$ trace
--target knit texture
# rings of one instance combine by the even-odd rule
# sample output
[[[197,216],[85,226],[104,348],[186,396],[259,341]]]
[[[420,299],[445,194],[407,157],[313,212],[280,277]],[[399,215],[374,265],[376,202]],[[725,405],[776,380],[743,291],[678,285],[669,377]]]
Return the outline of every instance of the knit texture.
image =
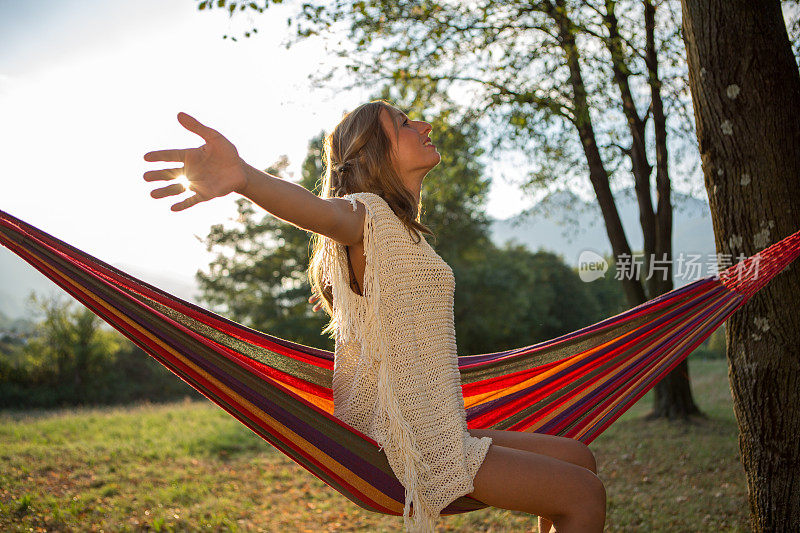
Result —
[[[435,252],[423,237],[418,243],[384,200],[373,193],[358,193],[345,196],[355,206],[356,199],[365,206],[364,245],[366,260],[362,297],[350,289],[346,247],[326,238],[323,252],[326,283],[332,285],[336,342],[333,378],[334,414],[341,420],[377,441],[385,453],[391,468],[406,490],[404,521],[408,531],[433,531],[440,511],[457,498],[473,491],[473,479],[491,444],[491,438],[475,438],[468,434],[458,368],[453,313],[455,280],[451,269]]]

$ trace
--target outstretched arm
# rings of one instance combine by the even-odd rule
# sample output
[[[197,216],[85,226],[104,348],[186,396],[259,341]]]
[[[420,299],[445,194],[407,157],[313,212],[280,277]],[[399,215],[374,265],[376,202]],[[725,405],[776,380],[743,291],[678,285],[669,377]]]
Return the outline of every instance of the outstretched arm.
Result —
[[[291,223],[298,227],[327,236],[345,245],[354,245],[362,240],[365,209],[361,203],[356,202],[356,210],[348,200],[337,198],[320,198],[301,186],[261,171],[245,163],[246,186],[237,192],[250,199],[278,218]]]
[[[204,201],[236,192],[248,198],[275,216],[300,228],[327,236],[343,244],[352,245],[362,241],[365,208],[358,202],[355,212],[350,202],[339,198],[322,199],[300,186],[256,169],[242,160],[233,144],[217,131],[204,125],[186,113],[179,113],[178,120],[182,126],[203,138],[205,142],[200,148],[161,150],[147,153],[144,157],[146,161],[163,161],[183,163],[183,167],[144,172],[145,181],[170,181],[184,174],[194,195],[172,206],[172,211],[181,211]],[[176,183],[151,191],[151,197],[158,198],[177,195],[185,191],[181,184]]]

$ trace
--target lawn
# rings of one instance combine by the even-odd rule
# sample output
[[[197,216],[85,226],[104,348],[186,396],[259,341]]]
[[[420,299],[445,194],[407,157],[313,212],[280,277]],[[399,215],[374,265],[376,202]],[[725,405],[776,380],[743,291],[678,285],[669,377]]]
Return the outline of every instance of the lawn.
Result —
[[[283,456],[210,402],[188,401],[162,405],[0,413],[0,530],[7,531],[371,531],[402,531],[402,519],[365,512]],[[732,408],[725,361],[690,360],[690,370],[695,398],[706,417],[689,423],[650,422],[643,420],[651,401],[649,394],[592,444],[608,494],[607,531],[747,531],[748,507],[745,480],[738,454],[737,429]],[[441,519],[438,531],[536,531],[534,518],[521,513],[487,509]]]

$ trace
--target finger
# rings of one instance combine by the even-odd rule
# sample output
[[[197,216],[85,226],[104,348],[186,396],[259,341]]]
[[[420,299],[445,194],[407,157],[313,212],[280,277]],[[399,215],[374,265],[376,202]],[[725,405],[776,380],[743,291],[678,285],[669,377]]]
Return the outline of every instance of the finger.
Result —
[[[184,173],[184,168],[171,168],[169,169],[164,169],[160,170],[148,171],[143,174],[144,180],[149,182],[156,181],[162,181],[175,179]]]
[[[161,150],[148,152],[144,156],[145,161],[155,162],[153,161],[179,162],[184,163],[185,155],[188,149],[169,149],[167,150]]]
[[[322,305],[321,303],[316,305],[312,308],[312,311],[317,312],[322,309]]]
[[[172,184],[166,187],[161,188],[153,190],[150,194],[152,198],[157,198],[157,199],[179,194],[185,192],[185,188],[182,184],[178,183],[176,184]]]
[[[311,303],[313,303],[319,299],[319,297],[317,294],[313,294],[308,298],[308,302]]]
[[[181,211],[193,206],[203,201],[202,200],[199,194],[196,194],[178,203],[171,206],[171,211]]]
[[[185,113],[180,112],[177,117],[180,124],[188,130],[198,135],[207,141],[216,136],[222,135],[219,132],[202,124],[195,118]]]

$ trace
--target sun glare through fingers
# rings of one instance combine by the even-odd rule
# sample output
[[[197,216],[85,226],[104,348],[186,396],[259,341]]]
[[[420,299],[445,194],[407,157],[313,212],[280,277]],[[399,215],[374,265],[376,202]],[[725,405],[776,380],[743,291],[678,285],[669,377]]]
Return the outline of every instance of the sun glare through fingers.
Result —
[[[187,177],[183,174],[179,174],[175,179],[175,182],[178,183],[183,186],[184,190],[184,191],[188,191],[190,186],[190,182]]]

